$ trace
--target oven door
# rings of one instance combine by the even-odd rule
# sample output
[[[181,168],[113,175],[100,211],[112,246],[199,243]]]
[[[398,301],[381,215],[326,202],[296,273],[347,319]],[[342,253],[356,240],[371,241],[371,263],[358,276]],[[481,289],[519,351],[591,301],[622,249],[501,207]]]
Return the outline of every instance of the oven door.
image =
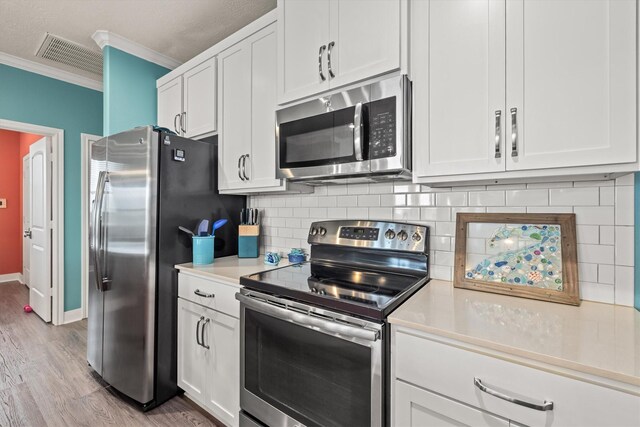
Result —
[[[268,426],[382,426],[382,325],[243,289],[236,296],[241,302],[241,408]]]

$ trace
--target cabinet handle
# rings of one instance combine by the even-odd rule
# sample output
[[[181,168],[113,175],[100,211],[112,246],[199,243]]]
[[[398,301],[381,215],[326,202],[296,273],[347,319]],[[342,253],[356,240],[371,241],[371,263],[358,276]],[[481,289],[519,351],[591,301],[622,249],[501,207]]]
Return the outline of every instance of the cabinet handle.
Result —
[[[244,155],[243,155],[239,157],[238,164],[238,175],[241,180],[241,181],[245,181],[241,173],[241,164],[244,158]]]
[[[186,134],[186,121],[187,113],[185,112],[183,112],[180,119],[181,127],[183,134]]]
[[[326,78],[323,72],[322,61],[323,52],[326,50],[326,45],[322,45],[319,49],[318,58],[318,62],[319,74],[322,82],[326,80]]]
[[[206,325],[210,322],[210,319],[208,317],[204,322],[202,326],[201,333],[201,345],[206,349],[210,349],[210,346],[206,344],[205,345],[204,337],[205,329]]]
[[[496,110],[495,113],[495,151],[494,158],[501,158],[501,110]]]
[[[197,344],[202,346],[201,342],[200,341],[200,326],[202,321],[204,320],[204,316],[200,316],[202,317],[198,320],[196,330],[196,340]]]
[[[510,113],[511,111],[511,131],[512,129],[511,138],[512,145],[511,156],[514,157],[518,157],[518,142],[517,119],[517,108],[511,108]]]
[[[553,410],[554,406],[553,402],[545,400],[541,403],[543,404],[534,403],[519,399],[511,397],[495,390],[493,390],[482,384],[481,379],[475,376],[474,381],[474,385],[483,392],[503,400],[522,406],[532,409],[540,411],[549,411]]]
[[[332,69],[331,60],[331,55],[332,49],[335,45],[335,42],[333,41],[329,43],[327,52],[328,64],[328,68],[329,76],[332,78],[336,77]]]
[[[246,181],[250,180],[246,173],[246,160],[250,157],[249,154],[246,154],[244,157],[242,168],[242,173]]]
[[[194,294],[199,296],[201,297],[210,298],[214,298],[215,296],[215,294],[207,293],[203,292],[198,289],[197,288],[194,292]]]
[[[178,128],[177,121],[180,116],[181,116],[180,114],[176,114],[176,116],[174,118],[174,129],[176,132],[176,134],[180,134],[180,129]]]

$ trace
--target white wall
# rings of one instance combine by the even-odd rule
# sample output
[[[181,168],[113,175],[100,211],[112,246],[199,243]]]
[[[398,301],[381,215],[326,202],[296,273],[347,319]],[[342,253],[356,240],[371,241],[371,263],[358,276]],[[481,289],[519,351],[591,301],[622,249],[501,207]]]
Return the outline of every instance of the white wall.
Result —
[[[576,213],[580,287],[581,299],[633,306],[634,224],[633,197],[633,174],[612,181],[564,182],[537,184],[497,185],[447,188],[434,188],[406,183],[339,185],[317,187],[314,194],[253,196],[249,198],[249,205],[262,210],[262,250],[286,253],[294,246],[308,249],[307,234],[311,222],[326,219],[374,219],[404,221],[430,225],[430,263],[432,279],[452,280],[456,212],[530,212]]]

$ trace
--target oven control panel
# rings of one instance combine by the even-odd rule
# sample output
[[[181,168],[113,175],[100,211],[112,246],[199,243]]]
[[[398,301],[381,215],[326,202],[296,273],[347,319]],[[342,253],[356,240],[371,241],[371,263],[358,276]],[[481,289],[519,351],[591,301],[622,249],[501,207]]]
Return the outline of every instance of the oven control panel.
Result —
[[[376,249],[397,250],[415,252],[428,252],[428,239],[429,229],[425,226],[414,224],[376,221],[356,220],[338,220],[314,222],[309,229],[308,244],[322,244],[342,246],[351,246]]]

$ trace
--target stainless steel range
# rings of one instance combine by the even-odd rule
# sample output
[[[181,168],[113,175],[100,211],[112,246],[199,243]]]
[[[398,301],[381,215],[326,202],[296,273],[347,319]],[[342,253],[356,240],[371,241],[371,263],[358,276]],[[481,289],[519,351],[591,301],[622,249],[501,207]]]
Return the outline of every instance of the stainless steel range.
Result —
[[[242,277],[240,283],[245,287],[235,296],[241,302],[241,426],[388,426],[389,388],[389,326],[385,318],[429,280],[428,261],[429,227],[403,223],[344,220],[312,223],[308,238],[311,248],[311,261]]]

